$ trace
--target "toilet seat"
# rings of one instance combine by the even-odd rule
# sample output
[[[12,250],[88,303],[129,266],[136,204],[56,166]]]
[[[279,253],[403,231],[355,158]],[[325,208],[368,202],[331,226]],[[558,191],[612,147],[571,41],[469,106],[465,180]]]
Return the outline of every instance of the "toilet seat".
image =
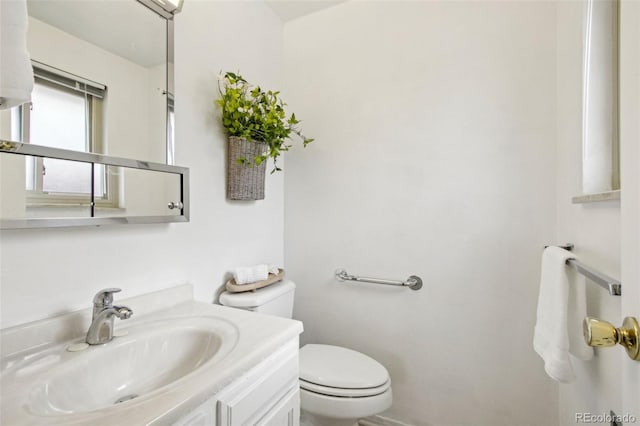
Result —
[[[302,388],[300,389],[301,407],[302,410],[313,415],[331,419],[348,419],[352,421],[343,424],[353,425],[360,418],[367,417],[381,412],[387,409],[391,406],[393,400],[391,386],[383,393],[373,396],[352,398],[329,396],[309,391]],[[325,424],[321,421],[317,424]],[[336,424],[331,422],[327,424]]]
[[[320,394],[334,397],[357,398],[376,396],[385,392],[390,386],[389,380],[380,386],[371,388],[347,389],[320,385],[300,379],[300,385],[301,389]]]
[[[302,347],[299,354],[300,358],[300,387],[310,392],[327,396],[339,398],[359,398],[376,396],[386,392],[390,386],[389,376],[387,370],[375,360],[359,352],[336,346],[316,344],[309,344]]]

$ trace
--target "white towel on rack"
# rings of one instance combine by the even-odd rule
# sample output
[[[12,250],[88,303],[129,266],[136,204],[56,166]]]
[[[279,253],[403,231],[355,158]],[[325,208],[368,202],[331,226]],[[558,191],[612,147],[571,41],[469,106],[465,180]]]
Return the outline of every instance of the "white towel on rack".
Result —
[[[575,279],[575,273],[565,265],[567,260],[576,258],[574,254],[561,248],[552,246],[544,250],[542,258],[542,269],[537,311],[537,319],[534,334],[534,349],[543,358],[545,365],[545,370],[550,377],[560,382],[567,383],[576,379],[570,360],[570,351],[583,359],[588,359],[593,355],[593,350],[577,339],[582,337],[581,324],[582,320],[586,314],[586,301],[584,291],[584,279]],[[571,342],[574,347],[571,351]]]
[[[569,339],[570,354],[581,360],[589,360],[593,358],[594,354],[594,348],[587,345],[584,339],[583,332],[583,323],[584,319],[587,315],[586,290],[586,278],[573,268],[566,268],[569,284],[569,295],[567,317],[567,327]]]
[[[28,51],[26,38],[28,25],[27,8],[26,0],[1,0],[0,5],[0,109],[7,109],[21,104],[30,101],[33,84],[33,72]]]

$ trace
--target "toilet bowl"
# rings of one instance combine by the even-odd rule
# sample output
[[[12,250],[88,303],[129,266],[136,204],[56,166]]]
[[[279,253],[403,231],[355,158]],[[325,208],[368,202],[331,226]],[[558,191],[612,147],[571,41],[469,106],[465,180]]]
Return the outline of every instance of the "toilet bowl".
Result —
[[[307,344],[300,349],[300,386],[302,421],[301,426],[352,426],[361,418],[377,414],[389,408],[392,403],[392,393],[389,374],[383,365],[368,356],[353,350],[337,346],[318,344]],[[287,279],[279,283],[250,292],[238,293],[222,292],[219,300],[222,305],[288,318],[292,315],[295,284]]]
[[[364,354],[342,347],[317,344],[307,344],[300,349],[300,380],[301,406],[305,423],[315,426],[352,426],[358,419],[382,412],[391,406],[392,394],[388,372],[381,364]]]

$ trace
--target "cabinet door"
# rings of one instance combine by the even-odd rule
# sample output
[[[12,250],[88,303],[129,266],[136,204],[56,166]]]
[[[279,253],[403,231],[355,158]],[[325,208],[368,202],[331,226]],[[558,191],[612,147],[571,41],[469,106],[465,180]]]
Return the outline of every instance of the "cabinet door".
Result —
[[[281,400],[293,390],[298,388],[298,374],[299,368],[297,338],[283,346],[254,368],[219,393],[217,406],[218,426],[254,426],[277,406]]]
[[[261,419],[257,422],[256,426],[300,426],[300,410],[299,389],[297,386],[288,393]]]
[[[191,412],[185,415],[177,421],[172,424],[172,426],[215,426],[216,422],[216,404],[213,398],[201,405]]]

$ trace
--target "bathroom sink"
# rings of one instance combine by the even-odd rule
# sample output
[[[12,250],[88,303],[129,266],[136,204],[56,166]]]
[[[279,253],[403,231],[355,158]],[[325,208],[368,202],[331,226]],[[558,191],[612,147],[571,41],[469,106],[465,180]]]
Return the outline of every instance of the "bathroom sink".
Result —
[[[183,317],[136,324],[124,329],[129,333],[125,336],[118,337],[103,345],[91,346],[84,351],[70,352],[66,350],[68,344],[25,357],[3,372],[3,381],[10,380],[26,390],[28,395],[24,408],[32,415],[44,417],[87,413],[98,410],[113,409],[169,392],[182,381],[187,380],[205,366],[210,366],[225,357],[235,346],[238,336],[237,328],[219,317]],[[4,393],[11,390],[3,387]]]

